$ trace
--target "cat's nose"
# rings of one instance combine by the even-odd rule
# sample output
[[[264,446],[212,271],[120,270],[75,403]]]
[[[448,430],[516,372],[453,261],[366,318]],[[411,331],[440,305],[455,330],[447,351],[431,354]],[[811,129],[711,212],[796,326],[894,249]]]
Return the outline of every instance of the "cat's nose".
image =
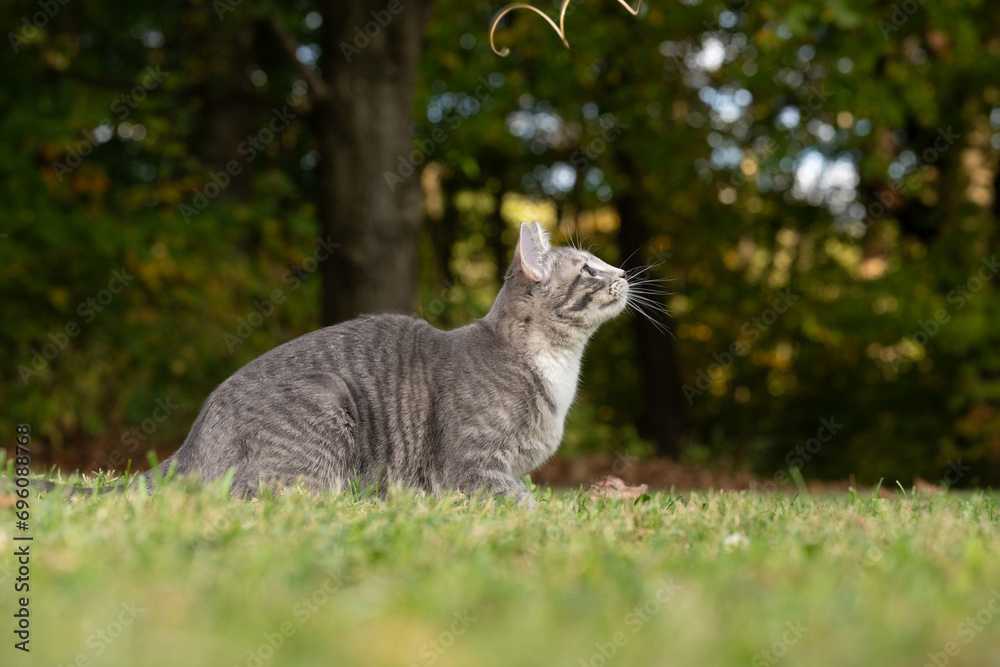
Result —
[[[620,269],[616,269],[618,278],[624,278],[626,277],[626,273],[624,270]]]

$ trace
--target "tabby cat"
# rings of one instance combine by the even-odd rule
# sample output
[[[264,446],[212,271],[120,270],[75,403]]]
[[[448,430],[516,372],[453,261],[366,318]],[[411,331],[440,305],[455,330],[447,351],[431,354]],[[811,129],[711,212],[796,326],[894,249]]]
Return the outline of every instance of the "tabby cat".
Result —
[[[534,503],[522,478],[553,456],[561,441],[565,418],[575,395],[584,347],[599,326],[624,310],[631,289],[625,271],[610,266],[588,252],[570,247],[550,247],[548,236],[538,223],[522,223],[516,248],[502,288],[487,316],[455,330],[441,331],[422,320],[400,315],[370,315],[309,333],[269,351],[235,372],[208,397],[181,449],[160,465],[160,474],[172,467],[182,474],[195,474],[208,482],[234,470],[232,494],[253,494],[261,484],[300,481],[319,491],[341,490],[358,482],[369,488],[384,488],[394,482],[436,494],[451,489],[508,496],[519,503]]]

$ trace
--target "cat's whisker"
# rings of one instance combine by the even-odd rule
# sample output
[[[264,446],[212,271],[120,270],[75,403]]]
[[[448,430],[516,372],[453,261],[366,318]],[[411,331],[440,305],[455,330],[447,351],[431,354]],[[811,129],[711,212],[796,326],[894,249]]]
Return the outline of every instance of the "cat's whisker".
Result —
[[[671,296],[677,293],[670,293],[659,291],[654,291],[630,290],[632,294],[662,303],[663,297]]]
[[[629,290],[638,293],[645,293],[655,295],[666,295],[667,291],[661,285],[642,283],[636,284],[629,284]]]
[[[646,292],[630,290],[629,295],[635,299],[645,301],[652,303],[663,303],[658,298],[664,296],[664,294],[660,292]]]
[[[653,270],[662,265],[660,264],[634,268],[626,270],[626,274],[630,279],[640,277],[640,275],[642,280],[651,279],[666,281],[670,281],[677,280],[677,278],[672,278],[654,277]]]
[[[654,296],[666,296],[672,293],[665,290],[661,287],[657,285],[635,285],[629,284],[629,291],[633,293]]]
[[[649,271],[644,270],[631,271],[630,277],[634,279],[649,280],[666,280],[668,279],[657,276],[653,273]]]
[[[646,272],[650,272],[655,269],[663,265],[662,261],[657,263],[648,265],[639,266],[629,270],[633,275],[637,275]]]
[[[636,312],[651,320],[656,320],[651,314],[651,312],[656,313],[670,317],[669,311],[663,303],[659,300],[660,294],[648,294],[640,293],[630,290],[626,300],[626,305]]]
[[[632,306],[633,305],[637,308],[649,309],[658,313],[669,316],[669,311],[664,307],[657,304],[646,303],[638,302],[633,302]]]
[[[669,328],[662,322],[652,316],[640,307],[640,305],[630,301],[625,308],[641,316],[651,323],[656,330],[663,334],[669,334],[675,341],[676,338]]]
[[[663,283],[675,282],[678,278],[640,278],[642,279],[632,278],[628,281],[630,285],[656,284]]]
[[[640,311],[639,314],[643,316],[657,331],[663,334],[667,334],[676,340],[676,338],[669,328],[661,322],[650,316]]]
[[[621,262],[619,263],[623,266],[626,265],[631,258],[638,252],[640,248],[636,248],[632,253]]]

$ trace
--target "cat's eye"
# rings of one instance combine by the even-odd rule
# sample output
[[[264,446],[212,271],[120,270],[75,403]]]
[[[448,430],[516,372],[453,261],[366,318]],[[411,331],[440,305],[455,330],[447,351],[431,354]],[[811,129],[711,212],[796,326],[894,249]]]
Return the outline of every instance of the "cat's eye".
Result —
[[[585,264],[581,271],[583,275],[591,276],[593,277],[597,275],[597,272]]]

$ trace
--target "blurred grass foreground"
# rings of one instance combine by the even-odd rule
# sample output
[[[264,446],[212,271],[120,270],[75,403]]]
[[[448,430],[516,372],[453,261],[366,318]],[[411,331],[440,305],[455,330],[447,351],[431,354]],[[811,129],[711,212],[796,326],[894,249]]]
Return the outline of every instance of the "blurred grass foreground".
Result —
[[[319,499],[294,491],[249,502],[232,500],[218,487],[200,494],[174,484],[155,493],[69,502],[52,496],[33,503],[31,578],[31,654],[3,648],[7,665],[126,666],[401,665],[507,666],[698,665],[995,665],[1000,639],[1000,542],[996,496],[964,493],[925,496],[902,490],[892,499],[857,493],[811,496],[734,493],[655,494],[632,500],[590,498],[579,492],[535,491],[543,500],[537,511],[396,493],[389,502],[362,501],[348,495]],[[0,523],[0,577],[6,590],[16,573],[11,522]],[[6,594],[0,607],[9,626],[14,601]]]

